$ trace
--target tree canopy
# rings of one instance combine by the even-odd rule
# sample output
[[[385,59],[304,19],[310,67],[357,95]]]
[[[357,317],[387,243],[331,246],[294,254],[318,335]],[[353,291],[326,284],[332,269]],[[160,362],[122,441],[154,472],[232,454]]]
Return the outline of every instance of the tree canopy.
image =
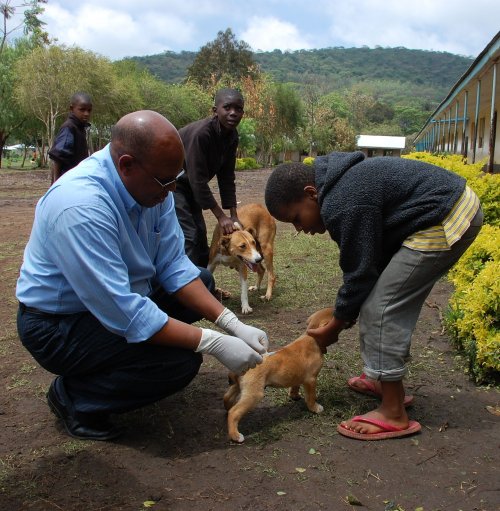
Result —
[[[229,78],[230,82],[239,83],[245,76],[257,77],[259,73],[258,67],[254,59],[250,46],[245,41],[238,41],[229,27],[225,32],[219,31],[215,40],[208,43],[200,49],[193,62],[187,70],[187,79],[196,83],[203,87],[208,89],[220,81],[224,76]]]

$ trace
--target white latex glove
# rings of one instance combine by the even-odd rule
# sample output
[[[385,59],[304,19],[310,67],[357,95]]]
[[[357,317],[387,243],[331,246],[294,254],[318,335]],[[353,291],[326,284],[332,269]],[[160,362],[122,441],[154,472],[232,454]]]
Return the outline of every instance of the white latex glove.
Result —
[[[265,353],[269,347],[269,343],[267,335],[264,331],[252,326],[245,324],[238,320],[235,314],[228,309],[226,307],[215,321],[216,325],[228,333],[242,339],[252,348],[259,353]]]
[[[202,329],[202,336],[196,352],[210,354],[214,356],[231,371],[240,374],[262,362],[262,357],[253,349],[242,340],[236,337],[231,336],[209,329]]]

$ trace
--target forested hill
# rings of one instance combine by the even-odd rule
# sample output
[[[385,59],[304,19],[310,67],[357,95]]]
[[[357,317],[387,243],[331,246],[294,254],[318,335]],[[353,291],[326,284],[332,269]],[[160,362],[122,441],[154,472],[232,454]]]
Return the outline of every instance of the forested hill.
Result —
[[[278,50],[254,53],[254,57],[263,71],[272,75],[276,81],[302,83],[306,80],[314,80],[325,85],[330,90],[349,88],[356,83],[363,82],[385,81],[407,83],[433,90],[433,99],[441,99],[449,89],[469,67],[474,59],[449,53],[401,48],[339,48],[333,48],[284,52]],[[158,77],[170,83],[182,81],[186,76],[187,69],[196,56],[195,52],[166,52],[162,54],[142,57],[133,57],[134,60],[144,65]]]

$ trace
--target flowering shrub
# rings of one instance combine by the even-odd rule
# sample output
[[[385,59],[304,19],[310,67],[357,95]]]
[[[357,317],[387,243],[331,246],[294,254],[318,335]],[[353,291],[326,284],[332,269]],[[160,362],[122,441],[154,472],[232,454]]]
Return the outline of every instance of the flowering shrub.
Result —
[[[481,383],[498,378],[500,374],[500,198],[500,175],[482,173],[484,162],[468,165],[460,155],[434,155],[426,153],[413,153],[404,157],[420,160],[446,168],[464,177],[480,199],[485,217],[485,224],[474,242],[450,271],[448,277],[454,284],[455,290],[450,299],[449,308],[446,318],[446,326],[454,342],[468,357],[470,372],[476,382]]]
[[[237,158],[236,160],[236,164],[235,168],[237,171],[240,170],[251,170],[260,168],[259,164],[257,162],[254,158],[248,157],[244,157],[246,158]]]
[[[474,190],[481,202],[485,218],[485,223],[500,226],[500,174],[490,174],[482,172],[484,161],[473,164],[469,164],[465,163],[463,157],[459,155],[437,155],[420,152],[416,152],[402,157],[420,160],[445,168],[454,172],[465,178],[470,188]]]
[[[309,165],[313,165],[313,163],[315,159],[314,157],[305,157],[303,161],[304,164]]]
[[[455,287],[455,291],[450,300],[446,323],[449,330],[457,346],[465,352],[468,358],[471,373],[476,381],[481,382],[495,378],[495,373],[500,374],[500,227],[485,225],[476,239],[448,275]]]

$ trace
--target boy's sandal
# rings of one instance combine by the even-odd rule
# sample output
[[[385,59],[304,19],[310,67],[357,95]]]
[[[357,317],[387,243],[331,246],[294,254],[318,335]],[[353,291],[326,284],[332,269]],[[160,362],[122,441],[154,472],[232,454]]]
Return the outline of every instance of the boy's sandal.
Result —
[[[381,440],[393,438],[398,438],[408,436],[416,433],[421,430],[421,425],[416,421],[410,420],[407,428],[400,428],[379,420],[361,416],[356,416],[351,419],[351,421],[361,423],[371,424],[379,427],[382,431],[374,433],[362,433],[353,431],[345,426],[345,421],[338,425],[337,429],[338,433],[344,436],[360,440]]]
[[[382,397],[381,393],[377,389],[374,383],[363,373],[359,376],[353,377],[348,380],[348,386],[353,390],[359,393],[367,395],[381,399]],[[404,399],[404,407],[408,406],[412,404],[414,400],[414,395],[406,395]]]

